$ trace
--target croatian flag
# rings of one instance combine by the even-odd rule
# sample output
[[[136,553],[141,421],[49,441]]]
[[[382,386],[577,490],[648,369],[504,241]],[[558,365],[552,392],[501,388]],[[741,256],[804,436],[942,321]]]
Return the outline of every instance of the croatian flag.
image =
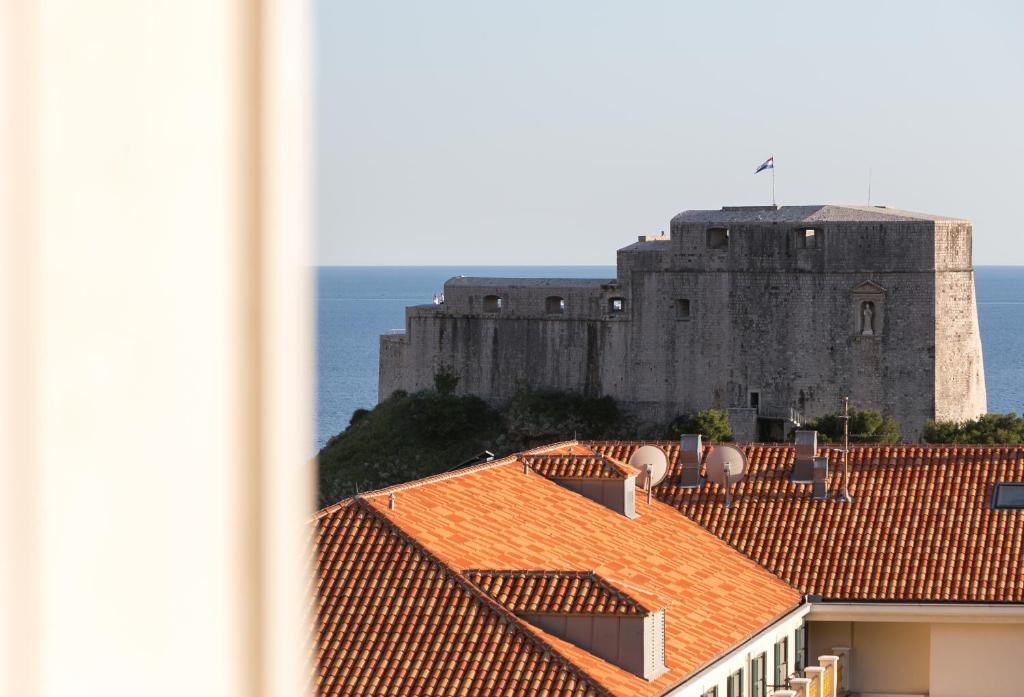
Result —
[[[770,157],[762,164],[756,169],[755,174],[767,169],[774,169],[774,157]]]

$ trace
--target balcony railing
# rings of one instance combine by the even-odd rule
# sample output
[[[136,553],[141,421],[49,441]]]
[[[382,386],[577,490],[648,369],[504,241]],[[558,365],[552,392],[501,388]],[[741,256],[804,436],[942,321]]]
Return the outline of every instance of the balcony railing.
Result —
[[[776,691],[774,694],[780,697],[792,695],[796,697],[845,697],[845,691],[840,688],[844,667],[845,653],[838,656],[832,655],[818,656],[819,666],[807,666],[803,672],[803,676],[793,678],[789,681],[791,690],[787,691]]]

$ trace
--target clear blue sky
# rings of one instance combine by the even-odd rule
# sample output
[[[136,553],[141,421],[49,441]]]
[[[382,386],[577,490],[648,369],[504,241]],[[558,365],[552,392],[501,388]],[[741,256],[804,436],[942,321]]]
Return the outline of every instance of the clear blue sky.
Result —
[[[684,209],[770,202],[770,174],[752,172],[771,153],[776,157],[777,196],[780,204],[865,203],[869,167],[873,173],[873,203],[973,219],[975,264],[1024,264],[1024,2],[724,2],[557,0],[392,2],[317,0],[318,262],[325,264],[614,264],[614,251],[642,234],[665,230],[672,215]]]

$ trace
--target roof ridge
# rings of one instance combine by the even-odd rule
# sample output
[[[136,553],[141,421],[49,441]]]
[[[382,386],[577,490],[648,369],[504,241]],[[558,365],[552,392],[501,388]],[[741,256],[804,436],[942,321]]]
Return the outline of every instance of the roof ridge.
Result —
[[[515,577],[563,577],[586,578],[602,589],[626,604],[646,614],[657,611],[660,607],[648,608],[645,603],[618,587],[618,585],[595,570],[509,569],[468,569],[462,572],[466,575],[477,574],[484,576]],[[644,595],[651,595],[653,600],[658,597],[654,594],[646,592],[633,584],[620,583]]]
[[[628,477],[639,473],[639,470],[628,463],[613,457],[603,454],[599,454],[606,464],[622,475]]]
[[[1024,444],[999,443],[995,444],[985,443],[938,443],[916,442],[882,443],[858,442],[850,442],[850,449],[887,448],[902,448],[945,449],[956,448],[977,449],[988,448],[1000,450],[1024,450]],[[679,440],[667,439],[632,440],[628,439],[600,439],[580,442],[595,446],[607,446],[615,444],[626,445],[637,445],[678,446]],[[706,443],[702,446],[706,449],[720,444],[730,445],[742,448],[749,447],[796,448],[795,444],[790,442],[733,441],[714,443]],[[842,443],[824,442],[819,442],[818,448],[840,448]]]
[[[518,461],[523,455],[543,455],[546,450],[577,444],[577,439],[539,446],[531,449],[510,454],[501,458],[447,472],[443,472],[418,479],[360,493],[320,509],[312,514],[309,522],[317,520],[337,509],[347,502],[357,499],[389,494],[459,477],[478,471],[509,464]]]
[[[569,660],[555,647],[532,632],[526,627],[526,623],[495,600],[479,589],[460,572],[447,563],[422,544],[396,522],[370,504],[364,496],[356,497],[355,504],[389,527],[430,561],[436,564],[445,572],[450,575],[453,581],[485,607],[503,618],[510,629],[520,633],[526,641],[530,642],[539,650],[548,654],[557,661],[569,672],[575,675],[597,692],[610,697],[614,694],[588,673]]]

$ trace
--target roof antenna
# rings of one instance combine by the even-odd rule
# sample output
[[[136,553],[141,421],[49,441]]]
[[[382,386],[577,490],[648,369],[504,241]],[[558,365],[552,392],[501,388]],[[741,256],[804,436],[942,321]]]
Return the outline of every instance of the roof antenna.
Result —
[[[654,472],[654,465],[649,462],[646,466],[647,498],[647,504],[649,507],[652,503],[652,499]]]
[[[848,503],[852,503],[852,498],[849,492],[849,468],[848,464],[849,442],[849,400],[848,396],[843,396],[843,414],[841,418],[843,422],[843,448],[842,452],[843,458],[843,491],[838,500]]]
[[[869,166],[868,186],[867,193],[867,201],[869,208],[871,205],[871,188],[872,170]]]

